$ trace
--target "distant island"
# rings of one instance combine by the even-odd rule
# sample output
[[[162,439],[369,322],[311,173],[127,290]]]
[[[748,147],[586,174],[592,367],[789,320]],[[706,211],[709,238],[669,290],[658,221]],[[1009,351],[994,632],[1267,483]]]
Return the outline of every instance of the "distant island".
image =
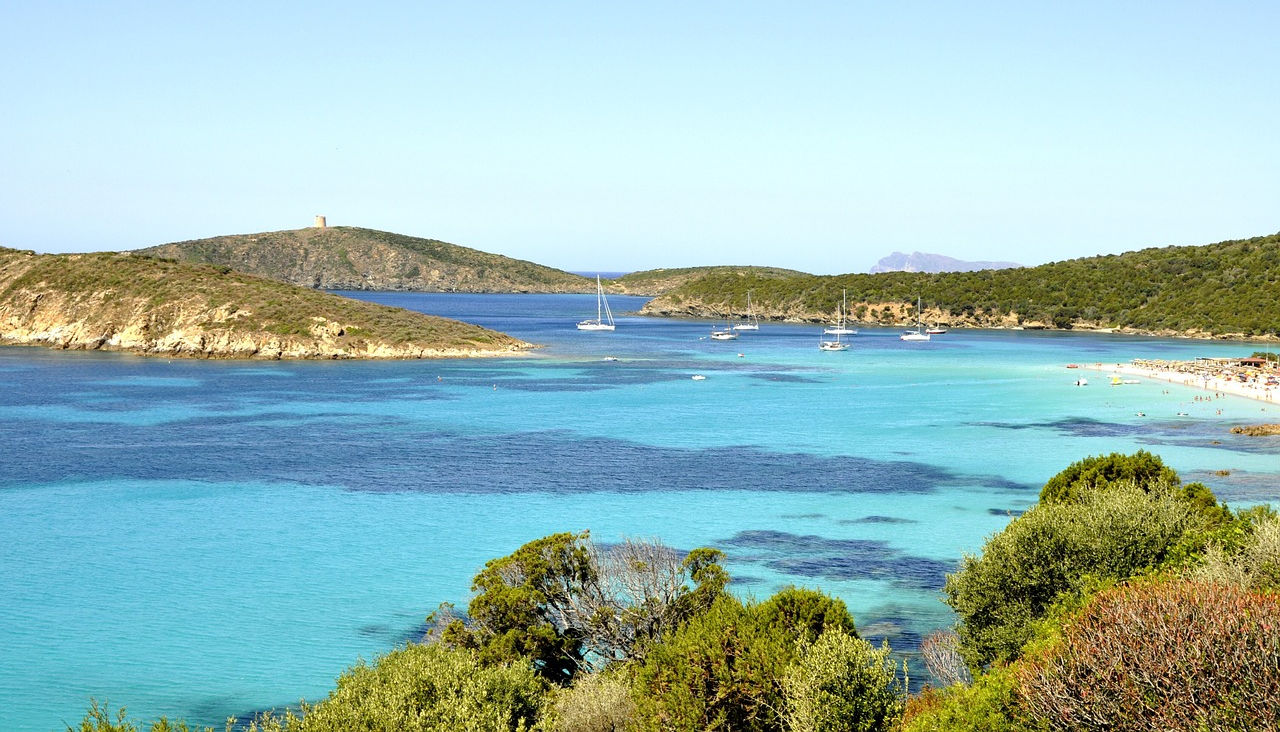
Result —
[[[236,272],[227,267],[183,263],[124,253],[54,255],[0,248],[0,345],[39,345],[62,349],[109,350],[173,357],[283,359],[389,359],[509,355],[531,347],[528,343],[479,326],[342,297]]]
[[[924,272],[929,273],[952,272],[965,272],[981,270],[1014,268],[1024,266],[1017,263],[1001,261],[966,261],[939,254],[925,253],[917,251],[909,254],[896,251],[881,259],[868,271],[872,274],[891,272]]]
[[[1149,335],[1274,340],[1280,337],[1280,299],[1276,284],[1280,279],[1280,234],[1199,246],[1174,246],[1069,260],[1032,267],[969,272],[852,274],[832,276],[763,277],[710,273],[681,285],[647,303],[642,313],[663,316],[716,317],[745,315],[746,295],[750,290],[754,312],[762,318],[799,322],[834,321],[843,291],[847,289],[851,315],[859,322],[886,327],[915,323],[917,298],[923,299],[923,322],[951,327],[1108,330]]]

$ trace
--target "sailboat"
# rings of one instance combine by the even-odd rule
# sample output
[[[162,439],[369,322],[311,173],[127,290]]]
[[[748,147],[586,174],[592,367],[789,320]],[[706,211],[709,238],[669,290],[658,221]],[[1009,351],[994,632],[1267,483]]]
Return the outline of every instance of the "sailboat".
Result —
[[[904,331],[900,336],[900,340],[905,341],[930,341],[931,337],[924,329],[924,325],[921,319],[921,300],[918,296],[917,309],[917,327],[913,330]]]
[[[842,342],[838,333],[833,341],[820,340],[819,349],[825,351],[844,351],[849,348],[849,344]]]
[[[597,275],[597,318],[589,319],[577,323],[577,329],[587,331],[614,331],[615,327],[611,312],[603,291],[599,275]]]
[[[823,333],[830,335],[857,335],[857,330],[845,326],[845,315],[847,311],[847,290],[842,288],[842,301],[839,313],[839,319],[838,324],[824,329]]]
[[[747,317],[745,321],[733,325],[732,329],[736,331],[759,331],[759,322],[752,312],[751,305],[750,292],[748,289],[747,296]]]
[[[727,319],[726,324],[723,330],[718,330],[713,328],[710,334],[710,338],[714,340],[734,340],[739,338],[739,334],[734,331]]]

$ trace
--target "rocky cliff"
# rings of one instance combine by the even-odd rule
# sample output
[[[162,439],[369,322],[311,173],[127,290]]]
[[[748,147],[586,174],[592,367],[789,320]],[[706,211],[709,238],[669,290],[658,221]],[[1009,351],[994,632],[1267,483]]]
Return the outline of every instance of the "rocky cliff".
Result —
[[[233,272],[227,268],[176,263],[128,254],[43,255],[0,248],[0,345],[43,345],[66,349],[102,349],[175,357],[282,359],[391,359],[509,355],[530,347],[527,343],[474,325],[353,300]]]

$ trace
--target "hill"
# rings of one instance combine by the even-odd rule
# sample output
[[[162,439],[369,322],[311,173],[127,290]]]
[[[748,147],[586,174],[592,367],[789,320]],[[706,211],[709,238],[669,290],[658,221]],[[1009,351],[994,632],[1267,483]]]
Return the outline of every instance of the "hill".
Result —
[[[914,321],[915,298],[923,297],[925,322],[968,327],[1089,328],[1166,335],[1276,339],[1280,331],[1280,234],[1199,246],[1174,246],[1057,262],[1029,268],[934,274],[905,272],[779,278],[743,277],[709,274],[689,282],[648,303],[642,312],[658,315],[722,316],[727,311],[740,315],[747,288],[753,291],[753,305],[762,317],[814,323],[832,319],[843,288],[848,288],[852,314],[858,321],[895,326]]]
[[[356,227],[325,227],[217,237],[172,243],[136,250],[140,254],[190,262],[226,266],[247,273],[317,289],[478,292],[594,293],[596,284],[588,278],[529,262],[439,241]]]
[[[805,273],[788,269],[752,266],[703,266],[684,268],[656,269],[630,273],[610,281],[611,286],[610,291],[618,291],[625,294],[654,296],[662,294],[707,275],[722,275],[732,277],[749,277],[778,278],[808,276]]]
[[[939,272],[964,272],[988,269],[1003,269],[1023,266],[1014,262],[992,261],[966,261],[939,254],[917,252],[909,254],[894,252],[881,259],[869,270],[872,274],[897,271],[938,273]]]
[[[226,267],[180,263],[124,253],[50,255],[0,248],[0,345],[44,345],[57,348],[119,350],[151,355],[217,358],[316,359],[361,358],[408,358],[507,355],[530,346],[506,335],[461,322],[350,299],[235,272]]]

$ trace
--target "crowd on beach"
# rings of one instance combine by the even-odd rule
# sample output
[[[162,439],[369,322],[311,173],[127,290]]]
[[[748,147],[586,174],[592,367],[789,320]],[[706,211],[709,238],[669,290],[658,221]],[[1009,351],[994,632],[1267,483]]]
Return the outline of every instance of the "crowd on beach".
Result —
[[[1217,394],[1232,394],[1270,402],[1274,401],[1276,392],[1280,390],[1280,363],[1253,358],[1247,359],[1234,358],[1199,358],[1192,361],[1177,361],[1154,359],[1134,359],[1127,368],[1117,364],[1117,370],[1209,390]]]

